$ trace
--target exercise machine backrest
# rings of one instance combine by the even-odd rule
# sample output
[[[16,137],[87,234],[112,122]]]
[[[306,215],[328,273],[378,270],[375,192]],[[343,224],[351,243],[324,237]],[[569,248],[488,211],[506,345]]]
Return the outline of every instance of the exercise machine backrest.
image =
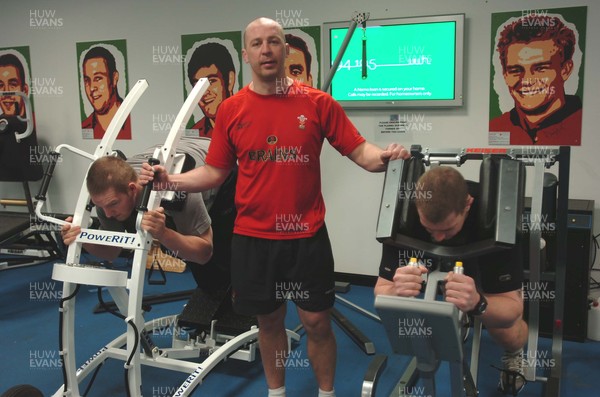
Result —
[[[525,181],[525,170],[522,162],[499,155],[485,155],[481,160],[478,197],[477,232],[482,240],[459,247],[441,246],[423,238],[423,231],[415,205],[415,190],[418,185],[418,180],[425,171],[424,159],[415,152],[409,160],[396,160],[389,163],[386,175],[377,229],[377,238],[380,242],[400,248],[418,250],[433,257],[451,259],[465,259],[512,247],[517,242],[522,221]]]
[[[0,115],[0,181],[12,182],[37,181],[41,179],[43,174],[42,164],[42,160],[45,156],[37,149],[38,145],[35,131],[31,114],[29,97],[19,92],[0,92],[0,96],[20,94],[23,98],[26,113],[27,117]]]

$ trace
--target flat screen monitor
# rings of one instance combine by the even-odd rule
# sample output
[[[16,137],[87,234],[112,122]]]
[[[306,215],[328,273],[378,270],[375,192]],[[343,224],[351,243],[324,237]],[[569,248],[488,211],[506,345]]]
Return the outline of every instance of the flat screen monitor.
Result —
[[[364,30],[360,23],[354,31],[334,76],[331,82],[330,93],[343,107],[350,109],[379,109],[413,107],[458,107],[462,105],[464,14],[451,15],[369,20]],[[350,26],[349,22],[332,22],[324,24],[323,39],[324,55],[328,57],[324,74],[327,75],[343,43]],[[363,72],[363,59],[367,61]]]

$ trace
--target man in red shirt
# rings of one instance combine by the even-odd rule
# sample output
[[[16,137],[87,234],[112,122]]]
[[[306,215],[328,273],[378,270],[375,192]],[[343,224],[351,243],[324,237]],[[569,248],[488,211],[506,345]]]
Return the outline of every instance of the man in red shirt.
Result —
[[[232,245],[232,281],[234,309],[242,314],[256,315],[259,323],[259,344],[270,396],[285,396],[285,360],[288,350],[285,328],[286,300],[293,299],[307,336],[308,355],[319,386],[319,397],[334,396],[334,380],[336,357],[336,344],[330,321],[330,310],[334,302],[334,272],[332,251],[324,222],[325,208],[321,190],[319,159],[324,138],[341,154],[367,170],[374,172],[384,171],[389,160],[410,157],[409,152],[401,145],[391,144],[384,150],[366,141],[351,123],[338,103],[327,94],[286,77],[285,59],[289,51],[282,27],[271,19],[259,18],[248,25],[244,33],[243,59],[252,68],[252,82],[221,104],[205,166],[177,175],[167,175],[163,167],[155,166],[157,185],[166,182],[184,191],[201,191],[222,183],[237,162],[239,166],[236,193],[237,214]],[[150,181],[153,177],[152,168],[146,163],[140,178]]]

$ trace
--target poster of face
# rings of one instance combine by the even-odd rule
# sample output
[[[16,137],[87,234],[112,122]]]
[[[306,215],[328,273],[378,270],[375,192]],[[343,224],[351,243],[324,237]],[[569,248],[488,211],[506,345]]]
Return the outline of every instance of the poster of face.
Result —
[[[319,63],[320,55],[320,49],[321,31],[319,26],[305,26],[307,27],[289,28],[284,30],[286,41],[289,47],[289,53],[286,59],[286,73],[288,77],[301,82],[312,87],[320,88],[320,67]]]
[[[584,80],[584,60],[587,7],[571,7],[567,8],[525,10],[492,14],[492,61],[490,87],[489,145],[581,145],[582,103]]]
[[[211,137],[215,122],[218,108],[224,100],[238,91],[242,84],[241,66],[242,36],[240,31],[232,32],[210,33],[204,34],[182,35],[181,40],[182,54],[186,54],[183,68],[184,98],[185,100],[199,79],[208,78],[209,87],[198,103],[198,107],[194,111],[186,127],[185,136],[194,137]]]
[[[110,41],[84,42],[76,43],[80,94],[80,105],[82,137],[86,139],[102,139],[110,123],[123,101],[123,97],[128,93],[128,78],[126,40],[114,40]],[[130,115],[119,131],[117,139],[132,140]]]
[[[0,181],[34,181],[42,178],[42,162],[45,156],[41,155],[37,145],[35,126],[35,117],[33,103],[33,91],[30,64],[30,52],[28,46],[7,48],[0,48]],[[23,93],[25,97],[18,95],[13,93]],[[17,141],[17,134],[21,137]]]
[[[30,98],[30,103],[34,102],[31,96],[31,77],[29,47],[24,45],[23,47],[5,48],[0,49],[0,92],[21,92]],[[11,95],[0,95],[0,115],[25,117],[25,110],[22,97]],[[34,113],[32,108],[31,113]]]

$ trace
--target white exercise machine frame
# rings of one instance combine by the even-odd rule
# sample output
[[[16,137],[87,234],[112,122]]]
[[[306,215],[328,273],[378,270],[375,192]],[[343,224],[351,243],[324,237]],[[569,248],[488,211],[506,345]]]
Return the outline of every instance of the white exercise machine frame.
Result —
[[[89,229],[84,226],[90,224],[92,204],[84,180],[71,224],[83,227],[75,242],[68,247],[66,263],[54,264],[52,279],[63,282],[63,298],[60,304],[61,319],[59,325],[60,355],[63,361],[64,383],[53,396],[80,397],[79,383],[108,358],[118,359],[125,362],[127,396],[142,396],[142,383],[141,366],[145,365],[188,373],[188,377],[173,395],[188,396],[218,363],[230,357],[250,361],[254,361],[258,331],[256,327],[236,336],[220,335],[215,330],[215,320],[211,326],[210,335],[202,341],[195,339],[181,339],[176,323],[178,316],[169,316],[144,323],[142,304],[147,255],[152,243],[152,236],[140,228],[145,207],[152,209],[157,208],[163,198],[169,198],[174,192],[152,191],[149,184],[144,190],[136,221],[136,233],[113,232]],[[81,284],[107,288],[125,319],[128,331],[103,347],[78,368],[75,361],[75,296]],[[208,79],[202,78],[196,84],[177,115],[164,145],[156,149],[153,155],[170,173],[180,172],[185,156],[176,154],[176,147],[195,106],[209,86]],[[119,131],[136,103],[148,86],[146,80],[139,80],[129,93],[116,113],[95,152],[91,154],[66,144],[57,146],[54,156],[58,158],[62,150],[68,150],[93,162],[100,157],[114,155],[113,146]],[[131,277],[124,271],[81,264],[81,250],[85,242],[134,250]],[[42,214],[46,193],[56,162],[50,165],[44,178],[36,206],[36,214],[42,220],[60,225],[67,222]],[[162,349],[156,347],[148,337],[155,329],[164,328],[164,323],[174,327],[172,348]],[[182,358],[197,358],[202,354],[210,354],[203,362],[185,361]],[[299,335],[287,330],[288,341],[299,340]],[[145,352],[140,352],[141,338],[145,338]]]

